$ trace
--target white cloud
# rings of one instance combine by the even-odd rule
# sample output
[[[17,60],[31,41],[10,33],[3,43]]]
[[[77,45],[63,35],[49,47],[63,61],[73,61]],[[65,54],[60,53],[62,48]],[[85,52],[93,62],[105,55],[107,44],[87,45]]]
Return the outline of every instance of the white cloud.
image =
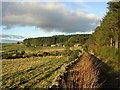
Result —
[[[7,40],[16,41],[21,41],[26,38],[20,35],[14,35],[4,34],[0,34],[0,39],[3,41]]]
[[[2,6],[2,19],[3,25],[7,27],[7,28],[11,28],[15,26],[35,26],[42,29],[43,30],[48,32],[53,31],[69,33],[80,32],[89,32],[93,30],[98,24],[99,20],[101,19],[97,17],[97,16],[93,14],[89,14],[85,12],[83,11],[85,10],[79,10],[72,12],[69,11],[71,10],[68,10],[67,6],[63,5],[65,4],[57,3],[40,3],[36,2],[32,3],[28,2],[24,3],[22,2],[16,3],[4,2]]]
[[[22,40],[26,38],[20,35],[16,35],[4,34],[0,34],[0,43],[15,43],[19,41],[24,41]]]
[[[20,35],[12,35],[4,34],[0,34],[1,39],[2,38],[6,38],[9,39],[7,38],[12,39],[23,39],[24,37]]]

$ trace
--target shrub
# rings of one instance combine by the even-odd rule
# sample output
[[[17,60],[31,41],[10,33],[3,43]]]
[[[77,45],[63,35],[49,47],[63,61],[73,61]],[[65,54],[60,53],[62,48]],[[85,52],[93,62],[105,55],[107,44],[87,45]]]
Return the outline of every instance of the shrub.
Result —
[[[44,55],[40,54],[38,54],[36,55],[42,57]]]
[[[73,60],[79,57],[79,52],[82,52],[79,50],[73,50],[75,51],[70,51],[70,55],[69,59],[72,60]]]
[[[62,52],[56,51],[52,52],[49,54],[52,56],[60,56]]]
[[[43,56],[49,56],[50,54],[51,53],[45,52],[43,52]]]
[[[15,50],[14,53],[15,54],[14,58],[23,58],[23,56],[25,53],[25,51],[18,52],[18,50]]]
[[[6,53],[2,54],[2,59],[13,59],[15,57],[11,56],[13,55],[9,53]]]
[[[16,58],[22,58],[24,56],[19,53],[17,53],[15,57]]]
[[[33,53],[32,56],[36,56],[34,57],[39,56],[35,53]]]
[[[30,56],[26,54],[22,56],[24,57],[22,58],[29,58]]]
[[[21,51],[21,55],[24,55],[25,53],[25,51]]]

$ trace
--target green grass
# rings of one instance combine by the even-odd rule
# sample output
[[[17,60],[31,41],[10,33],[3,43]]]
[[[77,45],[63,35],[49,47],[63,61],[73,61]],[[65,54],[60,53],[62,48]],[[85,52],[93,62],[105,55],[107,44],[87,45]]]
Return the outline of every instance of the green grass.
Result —
[[[8,88],[6,87],[13,88],[26,88],[24,87],[33,88],[46,88],[50,86],[51,84],[52,86],[52,82],[57,74],[59,74],[61,70],[61,66],[67,62],[68,62],[67,58],[65,57],[59,57],[51,56],[53,57],[49,56],[51,57],[42,57],[44,58],[36,57],[32,58],[16,59],[3,59],[3,65],[2,82],[3,88]]]
[[[98,50],[97,54],[107,65],[108,63],[108,67],[109,66],[113,69],[115,69],[113,70],[118,72],[120,69],[119,64],[120,66],[120,59],[119,61],[120,53],[120,49],[116,49],[112,47],[105,47],[107,48],[99,49],[99,52]]]

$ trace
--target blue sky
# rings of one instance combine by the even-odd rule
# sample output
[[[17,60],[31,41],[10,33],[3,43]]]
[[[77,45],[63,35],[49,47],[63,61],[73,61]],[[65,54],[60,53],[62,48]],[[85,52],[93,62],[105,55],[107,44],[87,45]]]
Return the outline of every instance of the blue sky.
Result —
[[[94,31],[95,26],[97,26],[98,24],[97,25],[94,25],[94,27],[91,27],[91,25],[88,25],[92,23],[95,24],[96,22],[99,22],[101,18],[103,18],[106,12],[108,11],[106,7],[107,7],[107,2],[75,2],[73,3],[73,2],[63,2],[63,3],[58,3],[58,5],[51,5],[51,6],[48,4],[47,5],[50,6],[48,11],[48,8],[46,8],[47,6],[45,4],[44,7],[45,7],[45,9],[41,9],[42,7],[40,7],[40,10],[43,10],[43,13],[44,15],[41,18],[40,16],[37,16],[40,17],[40,19],[39,18],[37,18],[38,21],[41,20],[41,22],[35,23],[36,24],[32,23],[32,21],[30,23],[26,21],[26,22],[23,22],[19,19],[20,18],[20,16],[17,16],[16,11],[18,13],[18,12],[22,12],[22,13],[19,14],[23,15],[25,12],[23,12],[24,10],[23,11],[21,9],[19,9],[18,10],[16,9],[16,10],[12,11],[13,13],[12,14],[14,14],[15,13],[16,14],[16,20],[12,20],[8,18],[12,18],[13,15],[11,15],[11,12],[9,12],[11,9],[8,9],[8,11],[7,12],[5,12],[6,11],[6,8],[9,8],[7,6],[4,6],[3,11],[2,11],[4,15],[4,12],[5,12],[5,14],[7,13],[8,15],[7,17],[8,19],[6,19],[6,17],[3,16],[3,20],[5,18],[5,20],[3,21],[4,23],[3,24],[4,24],[4,26],[6,26],[9,27],[10,26],[10,28],[7,28],[2,30],[2,33],[3,35],[14,35],[19,37],[19,36],[23,36],[24,38],[20,38],[18,39],[18,38],[7,38],[7,37],[3,37],[3,39],[9,39],[9,40],[19,40],[20,41],[23,40],[24,38],[31,38],[31,37],[43,37],[43,36],[53,36],[53,35],[60,35],[60,34],[77,34],[77,33],[82,33],[83,34],[85,33],[86,34],[86,33],[92,33]],[[53,19],[48,20],[50,21],[50,20],[53,20],[54,21],[54,20],[53,20],[55,16],[56,20],[58,20],[56,23],[51,22],[51,23],[46,24],[48,21],[46,19],[43,19],[44,17],[47,17],[50,16],[51,18],[53,18]],[[59,13],[60,13],[60,15],[63,13],[64,14],[65,13],[65,15],[64,16],[60,16],[61,19],[63,19],[61,22],[57,16],[57,15],[59,16]],[[71,21],[69,19],[71,19],[71,18],[68,18],[66,17],[67,19],[64,21],[65,15],[69,17],[69,14],[68,13],[70,13],[71,15],[70,17],[72,16],[72,20]],[[82,24],[82,21],[81,20],[83,20],[84,23],[86,23],[85,25],[84,24],[80,26],[80,25],[78,25],[76,26],[76,24],[78,24],[78,23]],[[87,26],[91,28],[91,30],[87,30],[86,26]],[[66,26],[63,24],[63,25],[60,25],[62,23],[66,22],[65,24],[67,23],[67,25]],[[73,24],[73,26],[77,27],[77,28],[75,28],[75,30],[74,30],[74,27],[70,27]],[[45,16],[46,14],[44,14],[44,13],[50,14],[50,15],[47,16]],[[69,23],[69,22],[72,22],[73,19],[73,22],[75,22],[75,26],[74,23]],[[11,5],[12,6],[12,9],[14,8],[13,6],[16,6],[13,4],[13,5]],[[55,14],[51,14],[51,13],[54,13],[54,11],[56,11],[56,13]],[[30,14],[29,16],[31,16],[31,15],[36,15],[36,14]],[[75,15],[77,18],[74,17],[72,15]],[[25,18],[25,20],[27,19],[29,21],[27,18],[27,17],[24,17]],[[53,17],[53,16],[50,16],[50,15],[56,15]],[[46,20],[46,22],[42,21],[42,20]],[[28,13],[23,16],[28,15]],[[46,10],[46,12],[44,12],[44,10]],[[40,25],[37,24],[41,23]],[[24,9],[24,6],[23,6],[23,9]],[[70,13],[70,12],[73,12],[73,13]],[[77,20],[77,19],[80,19],[80,20]],[[41,23],[41,22],[44,22],[44,23]],[[51,24],[51,26],[48,25]],[[79,28],[80,28],[80,31],[79,31]],[[61,4],[60,6],[59,4]],[[10,5],[8,5],[9,7]],[[59,10],[61,10],[60,12]],[[81,13],[79,14],[79,12]],[[86,16],[84,16],[85,14]],[[32,18],[34,18],[34,16]],[[29,19],[31,19],[31,17]],[[82,26],[84,26],[83,28]],[[70,27],[69,29],[68,27]],[[35,9],[32,9],[35,10]],[[92,18],[93,18],[93,21]],[[85,28],[85,31],[84,31]],[[25,8],[26,9],[26,7]],[[35,13],[35,12],[33,11]],[[37,15],[39,14],[39,13]],[[23,20],[24,21],[24,19]]]
[[[90,13],[94,13],[96,15],[100,17],[103,17],[105,12],[106,12],[109,10],[105,7],[108,7],[107,2],[76,2],[76,4],[79,4],[76,6],[74,5],[75,3],[67,2],[63,4],[66,4],[69,9],[71,10],[75,10],[79,8],[79,9],[83,9]]]

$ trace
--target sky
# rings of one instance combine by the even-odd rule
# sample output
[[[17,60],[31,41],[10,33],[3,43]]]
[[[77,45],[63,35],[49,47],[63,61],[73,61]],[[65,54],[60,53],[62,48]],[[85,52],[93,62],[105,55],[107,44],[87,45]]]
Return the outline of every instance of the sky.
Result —
[[[90,34],[95,31],[94,30],[100,23],[100,21],[105,15],[108,10],[107,7],[108,7],[107,2],[2,2],[2,24],[0,27],[1,29],[2,27],[2,33],[0,36],[4,43],[10,42],[14,42],[21,41],[26,38],[41,37],[45,37],[50,36],[57,35],[80,34]]]

